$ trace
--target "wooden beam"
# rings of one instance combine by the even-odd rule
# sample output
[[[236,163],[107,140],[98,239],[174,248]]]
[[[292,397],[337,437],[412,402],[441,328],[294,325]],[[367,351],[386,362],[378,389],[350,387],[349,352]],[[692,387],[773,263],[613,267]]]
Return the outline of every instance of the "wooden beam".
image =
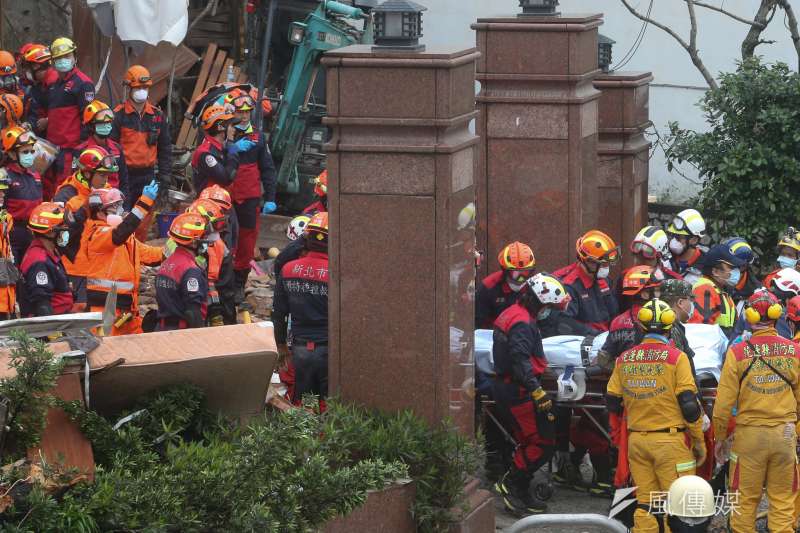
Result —
[[[192,94],[191,101],[197,98],[200,94],[205,86],[215,56],[217,51],[217,45],[211,42],[206,50],[195,86]],[[186,137],[191,126],[191,121],[184,118],[177,138],[176,145],[180,147],[185,147],[185,143]]]

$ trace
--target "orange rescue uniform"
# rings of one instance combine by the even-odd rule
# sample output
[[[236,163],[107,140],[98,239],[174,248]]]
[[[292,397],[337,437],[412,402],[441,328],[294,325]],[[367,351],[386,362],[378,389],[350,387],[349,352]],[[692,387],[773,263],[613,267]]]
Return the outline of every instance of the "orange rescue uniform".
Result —
[[[14,223],[13,218],[6,210],[0,211],[0,262],[6,263],[4,272],[14,265],[11,248],[10,235]],[[0,279],[0,319],[8,319],[15,314],[16,298],[16,283],[7,283]]]

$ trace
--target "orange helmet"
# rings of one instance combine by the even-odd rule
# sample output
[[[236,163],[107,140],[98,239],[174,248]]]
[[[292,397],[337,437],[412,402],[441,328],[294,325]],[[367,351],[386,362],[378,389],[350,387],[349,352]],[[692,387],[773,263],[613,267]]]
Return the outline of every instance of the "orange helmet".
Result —
[[[17,68],[16,61],[13,55],[9,52],[4,50],[0,50],[0,76],[12,75],[17,73]]]
[[[64,225],[64,220],[65,212],[63,207],[58,204],[51,202],[44,202],[35,207],[30,214],[28,222],[28,227],[35,233],[45,234]]]
[[[230,111],[230,110],[220,105],[214,104],[207,107],[203,112],[201,118],[201,127],[205,130],[209,130],[219,122],[229,121],[235,117]]]
[[[237,111],[250,111],[254,109],[255,105],[255,101],[251,95],[239,88],[235,88],[227,94],[224,100],[225,103],[230,105]]]
[[[27,63],[44,64],[48,63],[50,61],[51,57],[50,49],[46,45],[37,43],[29,43],[20,47],[19,54],[20,60]]]
[[[307,239],[315,238],[318,241],[327,241],[329,225],[328,224],[328,212],[317,212],[311,219],[306,226],[305,231],[305,235]]]
[[[205,236],[206,226],[205,218],[201,215],[194,213],[184,213],[178,215],[173,221],[170,227],[169,232],[170,237],[177,243],[186,246],[191,245]]]
[[[314,193],[319,197],[324,197],[327,195],[328,175],[327,169],[325,169],[315,178],[315,182]]]
[[[609,236],[598,230],[590,230],[576,241],[576,249],[578,256],[581,261],[593,260],[599,262],[605,262],[614,263],[618,261],[619,257],[619,248]]]
[[[21,122],[24,111],[23,102],[19,97],[13,94],[0,94],[0,109],[4,113],[5,119],[8,125],[15,125]]]
[[[502,270],[531,270],[535,267],[536,261],[532,249],[527,245],[517,241],[505,246],[500,252],[498,256],[498,261]]]
[[[654,287],[659,285],[659,281],[654,276],[655,272],[655,268],[650,266],[635,266],[625,271],[622,281],[622,294],[630,296],[639,294],[643,289]]]
[[[115,158],[100,146],[95,146],[82,151],[78,159],[78,167],[81,171],[85,171],[105,173],[109,173],[118,172],[118,167]]]
[[[94,100],[84,108],[82,119],[84,125],[95,122],[104,123],[112,122],[114,117],[113,112],[107,104],[99,100]],[[102,117],[97,120],[94,118],[102,111],[109,111],[109,113],[105,113]]]
[[[186,212],[202,215],[214,229],[219,230],[223,228],[225,221],[225,214],[222,207],[214,201],[209,199],[197,199],[188,207]]]
[[[219,205],[226,211],[230,210],[232,206],[232,202],[230,194],[226,189],[216,184],[214,184],[204,189],[200,194],[198,198],[211,200],[215,202]]]
[[[36,138],[33,133],[19,126],[11,126],[2,131],[2,144],[4,152],[9,152],[15,149],[25,146],[33,146],[36,142]]]
[[[133,88],[142,87],[151,87],[153,83],[152,78],[148,69],[140,65],[132,65],[126,72],[124,77],[123,84]]]

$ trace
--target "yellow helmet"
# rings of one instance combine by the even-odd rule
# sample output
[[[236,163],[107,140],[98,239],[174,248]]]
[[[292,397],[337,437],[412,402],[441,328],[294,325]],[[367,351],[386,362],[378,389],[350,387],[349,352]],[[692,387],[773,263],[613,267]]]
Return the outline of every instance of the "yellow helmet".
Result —
[[[666,302],[658,299],[652,299],[645,304],[639,311],[637,317],[642,327],[645,331],[658,333],[670,330],[676,319],[676,314]]]
[[[798,231],[793,227],[789,227],[784,233],[780,240],[778,244],[778,248],[784,247],[788,247],[800,252],[800,235],[798,235]]]
[[[694,209],[686,209],[676,214],[667,230],[667,233],[678,235],[692,236],[699,237],[703,237],[706,227],[705,221],[700,213]]]
[[[76,50],[76,46],[72,40],[66,37],[59,37],[53,41],[50,47],[51,57],[53,59],[67,55],[74,52]]]

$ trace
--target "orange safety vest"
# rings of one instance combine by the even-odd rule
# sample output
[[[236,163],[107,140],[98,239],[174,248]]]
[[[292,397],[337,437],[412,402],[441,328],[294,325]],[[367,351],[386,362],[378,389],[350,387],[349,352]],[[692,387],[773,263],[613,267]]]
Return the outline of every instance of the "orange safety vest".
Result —
[[[118,295],[130,295],[132,299],[131,312],[138,314],[138,297],[141,266],[159,264],[163,259],[163,248],[144,244],[131,235],[126,242],[120,245],[114,245],[112,238],[113,228],[101,220],[92,220],[87,223],[85,232],[87,236],[87,255],[89,267],[86,273],[88,293],[109,293],[115,285]]]
[[[78,192],[64,203],[67,210],[74,213],[80,210],[87,202],[92,189],[77,178],[77,172],[69,176],[56,190],[56,194],[67,186],[71,186]],[[90,265],[88,263],[86,238],[88,234],[89,221],[88,220],[81,235],[80,245],[74,261],[70,261],[66,256],[62,256],[62,261],[66,270],[69,275],[74,276],[85,277]]]
[[[10,234],[14,223],[12,217],[4,210],[0,212],[0,261],[5,261],[13,265],[13,257],[10,242]],[[16,299],[16,284],[12,283],[7,285],[0,285],[0,312],[11,314],[15,313]]]

